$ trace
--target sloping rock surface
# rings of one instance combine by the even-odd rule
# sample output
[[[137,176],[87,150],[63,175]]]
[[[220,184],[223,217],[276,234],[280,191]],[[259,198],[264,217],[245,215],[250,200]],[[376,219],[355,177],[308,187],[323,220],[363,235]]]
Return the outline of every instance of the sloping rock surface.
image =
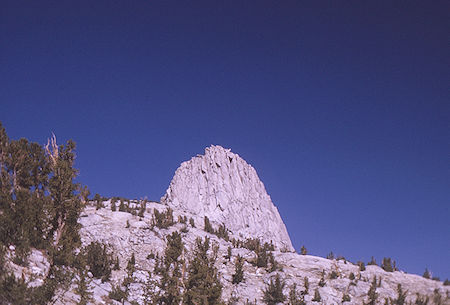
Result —
[[[199,218],[208,217],[212,223],[223,224],[235,235],[239,235],[240,238],[257,238],[267,242],[272,242],[277,248],[289,251],[294,250],[285,226],[276,208],[257,174],[255,169],[238,155],[220,146],[213,146],[205,148],[205,154],[197,156],[188,161],[182,163],[176,172],[165,195],[161,198],[161,202],[177,210],[184,211],[195,215]]]

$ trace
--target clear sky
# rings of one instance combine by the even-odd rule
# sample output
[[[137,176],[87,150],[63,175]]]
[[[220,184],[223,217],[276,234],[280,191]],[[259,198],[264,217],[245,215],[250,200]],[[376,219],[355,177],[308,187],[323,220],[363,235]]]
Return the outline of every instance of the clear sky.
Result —
[[[25,137],[43,144],[53,131],[61,142],[71,138],[77,142],[77,167],[80,171],[79,181],[89,186],[93,194],[160,200],[180,162],[202,153],[207,145],[218,144],[231,149],[255,167],[285,222],[295,248],[305,245],[311,254],[325,256],[331,251],[354,261],[392,257],[406,272],[422,274],[426,267],[442,279],[450,277],[450,184],[449,21],[450,1],[96,1],[2,1],[0,7],[0,119],[11,138]]]

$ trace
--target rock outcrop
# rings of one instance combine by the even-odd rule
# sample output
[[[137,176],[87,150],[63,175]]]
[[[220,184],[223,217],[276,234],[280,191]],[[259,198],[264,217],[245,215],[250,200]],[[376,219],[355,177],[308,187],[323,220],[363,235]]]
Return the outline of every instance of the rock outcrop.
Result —
[[[212,223],[222,224],[235,235],[243,239],[248,238],[257,238],[267,242],[271,242],[280,249],[290,251],[294,250],[285,226],[276,208],[272,202],[256,172],[256,170],[238,155],[220,146],[212,146],[205,149],[205,154],[194,157],[190,160],[182,163],[176,172],[165,195],[161,198],[161,202],[175,209],[187,212],[196,215],[200,218],[207,216]]]

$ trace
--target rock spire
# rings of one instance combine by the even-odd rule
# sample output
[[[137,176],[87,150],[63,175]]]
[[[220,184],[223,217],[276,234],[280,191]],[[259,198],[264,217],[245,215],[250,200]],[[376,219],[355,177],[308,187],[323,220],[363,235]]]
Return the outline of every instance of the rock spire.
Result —
[[[194,157],[190,160],[182,163],[176,172],[165,195],[161,198],[161,202],[175,209],[185,211],[200,218],[207,216],[213,224],[223,224],[235,235],[243,239],[248,238],[258,238],[263,241],[272,242],[279,249],[294,250],[285,226],[275,206],[272,202],[256,172],[256,170],[238,155],[220,146],[213,145],[205,149],[205,154]]]

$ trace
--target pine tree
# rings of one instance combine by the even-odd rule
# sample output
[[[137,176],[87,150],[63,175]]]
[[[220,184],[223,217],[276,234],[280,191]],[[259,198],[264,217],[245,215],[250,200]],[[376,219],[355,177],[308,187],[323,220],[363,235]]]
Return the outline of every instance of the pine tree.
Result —
[[[307,254],[307,250],[305,246],[303,245],[302,244],[301,251],[301,255],[306,255]]]
[[[376,292],[377,284],[377,280],[375,276],[374,276],[370,287],[368,293],[368,302],[363,304],[366,305],[376,305],[377,303],[378,295]]]
[[[206,232],[214,234],[215,232],[212,226],[208,217],[206,216],[204,216],[204,229]]]
[[[403,292],[403,290],[401,284],[398,284],[397,288],[397,292],[398,294],[397,299],[391,300],[391,305],[405,305],[406,303],[406,299],[407,291]]]
[[[276,305],[276,304],[284,302],[286,300],[286,296],[283,294],[283,290],[285,285],[285,282],[281,280],[279,275],[277,274],[274,282],[271,278],[269,284],[268,284],[263,293],[263,302],[268,305]]]
[[[381,268],[386,271],[388,272],[392,272],[394,271],[394,267],[393,269],[391,258],[388,258],[384,257],[382,263]]]
[[[26,293],[28,299],[40,304],[48,302],[53,296],[54,292],[61,283],[67,282],[68,273],[58,266],[72,266],[76,260],[75,249],[80,246],[79,227],[78,219],[81,209],[81,196],[88,192],[87,188],[81,188],[80,184],[73,183],[78,171],[73,166],[75,158],[75,144],[72,140],[63,145],[57,145],[54,135],[45,147],[36,143],[32,143],[25,139],[15,140],[9,140],[4,127],[0,124],[0,246],[8,244],[16,246],[16,256],[13,261],[22,264],[26,264],[31,248],[45,250],[49,255],[50,269],[42,286],[28,289],[23,281],[10,276],[4,272],[0,272],[0,286],[17,290],[16,296],[20,297],[20,292]],[[28,303],[15,297],[10,303],[24,304]]]
[[[244,262],[242,257],[239,254],[236,259],[235,268],[235,272],[232,276],[232,283],[234,284],[238,284],[244,280],[243,265]]]
[[[291,287],[289,293],[288,301],[288,305],[306,305],[304,298],[302,295],[299,295],[296,289],[296,284],[294,283]]]
[[[309,281],[307,277],[305,275],[304,280],[304,286],[305,290],[302,293],[303,295],[307,295],[309,292]]]
[[[372,256],[371,259],[371,261],[366,264],[368,265],[377,265],[375,258]]]
[[[210,248],[210,241],[208,237],[206,237],[202,243],[202,239],[197,238],[196,242],[196,246],[193,259],[189,263],[187,279],[185,283],[185,291],[183,297],[183,304],[190,305],[207,305],[220,304],[221,300],[222,288],[219,278],[217,269],[214,264],[215,264],[217,257],[217,252],[213,251],[212,255],[208,255],[208,251]]]
[[[311,300],[315,302],[320,302],[321,300],[321,296],[319,291],[317,287],[314,292],[314,298]]]

